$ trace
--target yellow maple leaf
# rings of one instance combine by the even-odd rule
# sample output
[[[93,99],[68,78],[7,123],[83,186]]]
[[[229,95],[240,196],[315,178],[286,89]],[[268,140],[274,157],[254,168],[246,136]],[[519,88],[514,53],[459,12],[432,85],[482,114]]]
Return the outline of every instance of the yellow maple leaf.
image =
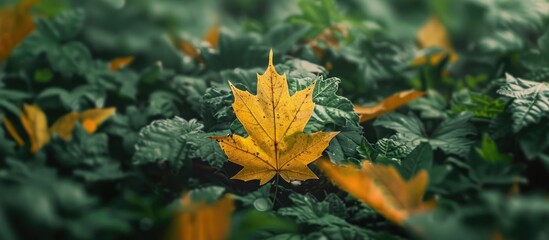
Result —
[[[31,142],[31,152],[35,153],[41,149],[45,144],[49,143],[50,137],[48,129],[48,125],[46,116],[42,110],[37,106],[24,104],[23,111],[21,114],[21,121],[24,128],[28,135]]]
[[[236,115],[248,134],[247,138],[237,135],[211,137],[218,142],[230,161],[245,167],[232,178],[246,181],[259,180],[261,186],[278,174],[286,181],[316,179],[316,175],[306,166],[317,159],[328,145],[330,141],[338,132],[318,132],[310,134],[302,133],[314,110],[315,105],[312,100],[312,94],[316,83],[290,96],[285,73],[282,77],[276,72],[272,60],[272,49],[269,56],[269,63],[268,67],[263,75],[258,75],[257,95],[253,95],[249,92],[240,90],[230,83],[235,100],[232,106]]]
[[[389,220],[397,224],[402,225],[407,218],[412,214],[428,210],[434,207],[434,202],[423,202],[422,200],[428,181],[428,175],[425,170],[421,170],[410,180],[406,182],[393,166],[376,165],[368,161],[362,161],[362,169],[358,169],[353,166],[339,166],[332,163],[326,159],[322,159],[316,162],[321,170],[338,186],[342,189],[370,206]]]
[[[445,27],[439,19],[438,17],[432,16],[421,29],[417,32],[417,41],[420,49],[431,47],[439,47],[444,51],[430,56],[422,56],[417,58],[413,60],[412,65],[418,65],[425,64],[428,60],[430,64],[435,65],[437,64],[449,54],[449,60],[453,62],[457,61],[458,57],[456,53],[453,48],[450,38],[447,32]]]
[[[7,7],[0,10],[0,62],[2,62],[8,58],[15,47],[31,32],[35,29],[32,17],[29,13],[29,10],[36,1],[37,0],[24,0],[16,5]]]
[[[87,110],[83,112],[79,113],[79,119],[83,127],[86,131],[86,132],[90,134],[94,133],[101,124],[110,117],[116,112],[116,108],[114,107],[111,107],[107,108],[98,108]]]
[[[181,200],[181,210],[175,217],[172,223],[167,239],[176,240],[222,240],[227,238],[230,232],[231,216],[235,209],[234,204],[234,198],[230,195],[226,195],[212,205],[202,202],[193,202],[187,193]]]
[[[112,59],[109,63],[109,69],[114,72],[118,71],[123,68],[132,63],[134,59],[134,56],[126,56],[128,57],[123,57]]]
[[[372,119],[384,114],[392,111],[403,105],[420,97],[424,95],[426,92],[411,90],[399,92],[385,99],[381,102],[373,106],[363,106],[355,105],[354,108],[355,111],[360,118],[360,122],[366,122]]]

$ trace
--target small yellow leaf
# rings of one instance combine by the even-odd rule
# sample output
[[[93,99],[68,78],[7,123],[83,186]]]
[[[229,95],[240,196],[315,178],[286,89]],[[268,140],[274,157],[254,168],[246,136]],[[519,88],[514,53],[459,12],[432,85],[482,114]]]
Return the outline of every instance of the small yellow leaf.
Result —
[[[340,38],[336,34],[336,33],[340,35],[343,39],[347,39],[349,35],[347,27],[343,24],[335,24],[330,27],[325,29],[313,39],[308,42],[308,44],[311,48],[315,56],[318,60],[322,59],[326,52],[326,47],[329,48],[338,50],[340,47]]]
[[[18,145],[19,146],[23,146],[24,144],[24,142],[22,138],[18,133],[15,128],[13,124],[10,120],[5,117],[3,117],[3,122],[8,132],[16,142]]]
[[[354,108],[355,112],[360,116],[360,122],[366,122],[379,116],[392,111],[403,105],[420,97],[424,95],[426,92],[412,90],[408,90],[397,93],[385,99],[381,102],[373,106],[368,107],[355,105]]]
[[[10,56],[13,49],[31,32],[35,29],[32,17],[29,13],[29,10],[37,0],[25,0],[14,6],[7,7],[0,10],[0,62],[2,62]]]
[[[306,166],[320,157],[330,141],[338,132],[318,132],[306,135],[303,131],[313,112],[315,104],[311,101],[315,83],[291,96],[289,92],[286,75],[279,75],[274,68],[271,51],[269,57],[269,63],[268,67],[263,75],[258,75],[257,95],[253,95],[249,92],[240,90],[230,83],[235,100],[232,106],[237,117],[248,134],[246,138],[236,135],[211,137],[218,142],[230,161],[245,167],[232,178],[246,181],[259,180],[261,186],[278,174],[287,182],[298,180],[317,179],[318,177]]]
[[[204,37],[204,41],[208,42],[209,43],[211,48],[216,49],[219,41],[220,35],[220,26],[217,24],[211,28],[205,33]]]
[[[55,134],[54,133],[58,135],[66,141],[67,141],[71,140],[73,131],[75,126],[75,122],[79,119],[78,113],[74,112],[72,112],[63,116],[56,120],[49,130],[51,134]]]
[[[444,50],[444,52],[438,53],[433,55],[428,58],[427,56],[422,56],[417,58],[413,60],[412,65],[421,65],[427,63],[428,60],[430,64],[435,65],[439,63],[449,53],[449,60],[453,62],[457,61],[457,55],[454,50],[449,36],[444,25],[442,23],[436,16],[432,16],[421,29],[417,32],[417,41],[420,49],[431,47],[438,47]]]
[[[134,59],[134,56],[126,56],[128,57],[124,57],[112,59],[109,63],[109,67],[111,71],[116,72],[114,71],[118,71],[123,68],[132,63]]]
[[[184,39],[180,40],[175,40],[176,44],[176,47],[182,52],[193,59],[194,59],[202,63],[203,61],[200,56],[200,52],[196,46],[195,46],[190,42]],[[203,40],[209,44],[211,49],[216,49],[219,41],[220,35],[220,27],[217,23],[216,25],[209,29],[205,34]]]
[[[332,164],[328,159],[322,159],[316,162],[322,171],[339,187],[374,209],[389,220],[397,224],[402,225],[407,218],[412,214],[428,210],[434,207],[434,203],[422,201],[423,195],[426,189],[428,180],[428,173],[424,170],[420,170],[419,173],[406,183],[393,166],[376,165],[368,161],[362,161],[362,169],[358,169],[353,166],[339,166]]]
[[[235,209],[233,196],[227,194],[215,203],[211,205],[202,202],[196,203],[191,201],[189,194],[186,194],[181,201],[181,212],[177,214],[170,228],[168,239],[173,240],[222,240],[228,238],[230,231],[231,217]]]
[[[193,59],[198,59],[200,55],[200,53],[196,47],[191,43],[190,42],[185,40],[182,40],[177,43],[177,48],[182,52]]]
[[[38,106],[30,105],[25,104],[21,116],[21,121],[24,128],[29,136],[31,143],[31,152],[35,153],[41,149],[45,144],[49,143],[50,139],[46,115],[44,113]]]
[[[83,127],[86,131],[86,132],[90,134],[94,133],[97,129],[97,127],[110,117],[116,112],[116,108],[114,107],[110,107],[108,108],[99,108],[87,110],[83,112],[79,113],[79,119]]]

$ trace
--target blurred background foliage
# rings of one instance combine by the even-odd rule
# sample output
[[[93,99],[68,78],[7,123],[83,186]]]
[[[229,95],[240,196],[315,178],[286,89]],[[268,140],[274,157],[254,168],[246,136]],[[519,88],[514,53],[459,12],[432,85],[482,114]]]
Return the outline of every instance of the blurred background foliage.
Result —
[[[208,204],[230,198],[236,207],[230,225],[230,239],[411,239],[549,239],[549,184],[549,85],[549,2],[542,0],[283,0],[277,1],[225,0],[0,0],[0,116],[5,124],[0,129],[0,239],[141,239],[176,238],[167,229],[178,212],[183,190]],[[306,131],[341,131],[326,151],[333,162],[358,162],[359,158],[396,166],[400,170],[418,166],[429,171],[430,179],[427,196],[439,199],[437,210],[410,218],[404,230],[391,224],[369,207],[333,188],[326,180],[257,188],[257,184],[228,180],[239,168],[228,162],[216,143],[205,137],[245,132],[231,110],[232,97],[226,80],[245,90],[255,91],[256,75],[266,67],[269,48],[274,50],[277,70],[288,75],[293,93],[318,78],[327,89],[314,96],[317,107]],[[76,123],[69,143],[55,136],[35,154],[29,150],[34,136],[20,122],[24,103],[37,105],[46,115],[47,127],[67,113],[115,106],[117,113],[102,124],[92,136],[82,124]],[[397,112],[360,124],[352,104],[371,105],[397,92],[410,89],[426,91],[427,95]],[[272,201],[275,186],[279,197]],[[192,211],[206,207],[193,205]]]

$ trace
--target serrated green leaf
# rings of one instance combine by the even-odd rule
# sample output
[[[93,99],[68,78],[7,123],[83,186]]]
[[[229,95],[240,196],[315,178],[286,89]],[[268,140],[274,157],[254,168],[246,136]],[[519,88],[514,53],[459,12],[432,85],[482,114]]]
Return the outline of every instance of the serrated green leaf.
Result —
[[[517,132],[524,127],[537,122],[544,116],[548,116],[549,110],[549,83],[545,82],[535,82],[513,77],[509,74],[506,75],[506,85],[499,89],[497,93],[513,98],[513,101],[510,106],[513,116],[513,128],[514,132]]]
[[[433,161],[433,153],[430,144],[422,142],[403,160],[401,165],[398,169],[400,173],[405,179],[409,179],[417,174],[419,170],[423,170],[430,171]]]
[[[400,139],[409,143],[414,147],[425,141],[430,143],[434,149],[440,149],[448,154],[455,154],[461,156],[466,156],[469,151],[470,147],[473,142],[468,137],[476,133],[475,127],[467,122],[471,118],[472,114],[467,112],[464,112],[455,117],[444,120],[440,125],[433,130],[432,134],[427,135],[423,124],[415,115],[411,113],[407,116],[399,113],[392,113],[377,119],[374,123],[375,126],[383,126],[383,127],[395,130],[399,135],[399,139]]]
[[[485,134],[484,134],[482,138],[481,146],[476,148],[475,149],[477,153],[483,159],[488,162],[493,163],[506,163],[511,161],[512,157],[506,154],[503,154],[499,151],[495,142],[489,135]]]
[[[135,146],[135,153],[132,159],[133,164],[138,165],[150,163],[154,163],[168,161],[173,168],[177,170],[184,166],[188,160],[189,148],[185,143],[183,137],[188,134],[199,133],[204,126],[193,119],[188,121],[179,117],[175,117],[171,119],[161,120],[157,120],[140,130],[139,138]]]

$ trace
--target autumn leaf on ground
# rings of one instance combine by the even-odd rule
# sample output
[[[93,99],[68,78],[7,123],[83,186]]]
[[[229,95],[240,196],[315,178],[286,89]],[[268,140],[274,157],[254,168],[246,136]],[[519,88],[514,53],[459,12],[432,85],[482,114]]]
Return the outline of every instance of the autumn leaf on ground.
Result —
[[[348,27],[342,24],[335,24],[330,27],[325,29],[318,35],[314,39],[310,40],[308,44],[314,52],[315,57],[320,61],[326,53],[327,48],[339,50],[340,46],[340,41],[343,39],[348,39],[349,35]]]
[[[21,116],[21,120],[22,124],[30,139],[31,143],[31,152],[35,153],[39,150],[46,144],[50,142],[50,137],[48,129],[48,125],[46,116],[42,110],[38,106],[25,104]]]
[[[424,95],[426,92],[412,90],[408,90],[397,93],[385,99],[381,102],[373,106],[368,107],[355,105],[355,111],[360,117],[360,122],[366,122],[379,116],[392,111],[403,105],[420,97]]]
[[[196,60],[202,61],[200,58],[200,52],[197,47],[190,42],[190,41],[184,39],[182,40],[176,41],[176,45],[179,50],[185,54],[193,59],[198,59]],[[219,41],[220,35],[220,27],[217,23],[216,25],[209,29],[205,34],[203,40],[207,43],[208,43],[210,48],[215,49],[216,49]]]
[[[181,200],[181,210],[176,216],[172,224],[170,233],[167,239],[174,240],[222,240],[227,238],[230,232],[231,220],[231,216],[235,208],[234,203],[234,198],[230,195],[227,194],[213,204],[209,204],[203,201],[195,202],[191,199],[191,195],[187,193]]]
[[[258,75],[257,95],[253,95],[249,92],[240,90],[230,83],[235,100],[232,106],[236,115],[248,134],[247,138],[237,135],[211,137],[218,142],[230,161],[245,167],[232,178],[246,181],[259,180],[261,186],[278,174],[286,181],[316,179],[318,177],[306,166],[321,156],[323,151],[328,145],[330,141],[338,132],[317,132],[310,134],[302,133],[313,112],[315,105],[312,100],[312,94],[315,86],[315,82],[305,89],[297,92],[290,97],[286,76],[277,74],[272,61],[272,50],[269,56],[269,66],[263,75]]]
[[[401,177],[396,169],[392,166],[377,165],[367,161],[362,161],[362,168],[358,169],[353,166],[336,166],[327,159],[321,159],[317,163],[321,170],[338,186],[377,211],[389,220],[399,225],[403,225],[405,220],[412,214],[429,210],[434,207],[434,202],[423,202],[422,199],[428,183],[428,175],[425,170],[421,170],[407,182]]]
[[[110,117],[116,112],[116,108],[114,107],[111,107],[107,108],[100,108],[90,109],[83,112],[79,113],[79,119],[83,127],[86,131],[86,132],[90,134],[94,133],[101,124]]]
[[[37,0],[25,0],[16,5],[4,8],[0,10],[0,62],[2,62],[10,56],[11,52],[29,33],[33,31],[35,27],[31,16],[28,11]]]
[[[126,57],[116,58],[111,60],[109,63],[109,69],[114,72],[118,71],[123,68],[132,63],[134,59],[134,56],[128,56]]]
[[[55,121],[49,129],[50,133],[54,133],[58,135],[66,141],[67,141],[71,140],[73,129],[74,131],[75,123],[78,119],[78,113],[75,112],[71,112],[61,117]]]
[[[449,54],[449,60],[453,62],[457,61],[458,57],[454,50],[449,36],[444,25],[442,23],[436,16],[432,16],[421,29],[417,32],[417,39],[418,47],[421,49],[432,47],[436,47],[440,48],[444,51],[430,56],[421,56],[413,60],[412,63],[414,65],[420,65],[425,64],[428,60],[431,65],[436,65],[442,61],[445,56]]]
[[[18,133],[15,128],[13,124],[8,118],[4,117],[2,117],[3,122],[6,129],[10,135],[11,135],[18,145],[18,146],[22,146],[24,145],[24,141],[20,135]]]

